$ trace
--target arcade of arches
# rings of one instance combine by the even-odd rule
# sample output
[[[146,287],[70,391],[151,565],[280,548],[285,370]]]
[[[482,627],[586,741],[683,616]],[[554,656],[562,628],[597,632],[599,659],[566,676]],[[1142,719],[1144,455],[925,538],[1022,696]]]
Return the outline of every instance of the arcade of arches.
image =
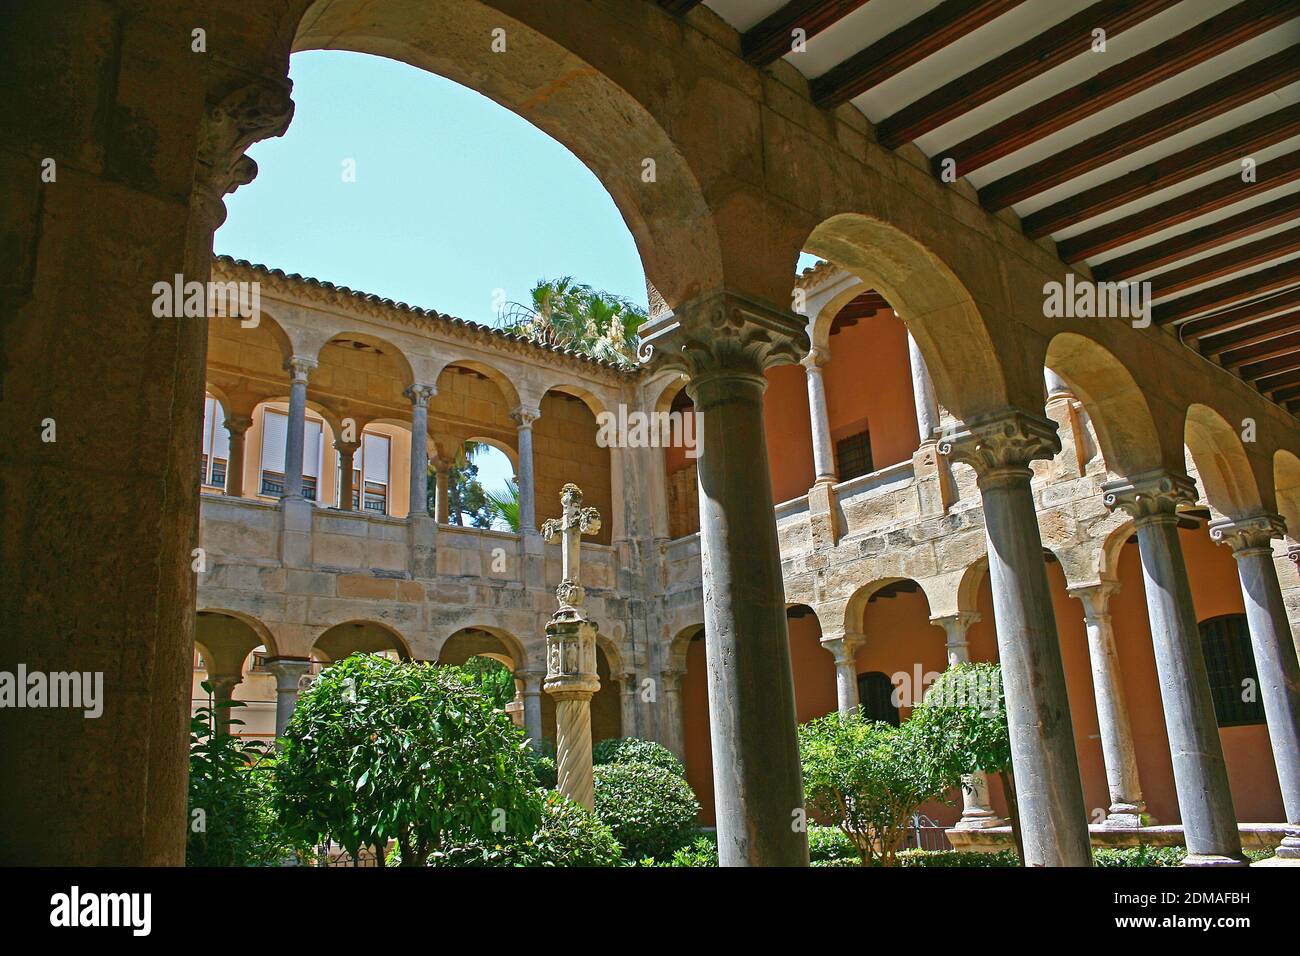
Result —
[[[177,864],[183,854],[185,719],[197,667],[219,696],[251,700],[249,732],[267,736],[284,725],[304,675],[357,649],[450,664],[485,655],[514,672],[517,719],[536,740],[553,734],[554,716],[540,687],[560,554],[536,533],[572,480],[605,518],[601,535],[581,545],[588,613],[599,626],[601,692],[593,703],[594,735],[653,737],[681,754],[727,865],[807,863],[806,839],[788,825],[801,800],[795,722],[861,705],[885,720],[907,717],[907,687],[961,659],[1001,661],[1030,864],[1086,865],[1090,822],[1103,830],[1180,823],[1195,861],[1238,863],[1244,823],[1300,828],[1300,703],[1294,632],[1300,619],[1300,438],[1292,414],[1154,325],[1041,315],[1042,283],[1063,273],[1053,251],[873,142],[859,113],[815,107],[802,80],[760,78],[705,15],[676,21],[657,3],[598,0],[577,16],[549,4],[469,0],[278,0],[215,15],[204,4],[102,1],[57,14],[32,4],[8,30],[26,71],[64,70],[72,78],[0,150],[12,270],[3,280],[5,469],[4,604],[11,630],[0,667],[106,672],[104,718],[88,723],[51,709],[5,725],[0,771],[10,803],[0,828],[0,858],[27,862]],[[290,50],[325,46],[385,54],[472,85],[564,142],[598,174],[626,216],[653,285],[643,367],[618,368],[419,308],[210,254],[224,194],[253,178],[247,145],[284,131],[293,112],[285,77]],[[447,522],[446,471],[467,440],[488,442],[510,457],[522,492],[520,533],[465,528]],[[153,319],[152,282],[172,275],[260,284],[259,321]],[[701,423],[701,456],[668,447],[601,447],[597,416],[618,409],[693,412]],[[998,788],[984,780],[925,812],[960,831],[997,830],[1007,810]],[[530,70],[504,65],[480,42],[498,22],[513,30]],[[163,41],[208,21],[215,53],[201,60]],[[57,188],[41,189],[28,166],[49,153],[62,157]],[[658,157],[658,192],[626,175],[648,154]],[[789,300],[801,249],[824,261],[798,278],[798,313]],[[662,74],[692,92],[689,109],[658,91]],[[43,419],[57,420],[58,441],[40,441]],[[570,78],[539,96],[539,76]]]

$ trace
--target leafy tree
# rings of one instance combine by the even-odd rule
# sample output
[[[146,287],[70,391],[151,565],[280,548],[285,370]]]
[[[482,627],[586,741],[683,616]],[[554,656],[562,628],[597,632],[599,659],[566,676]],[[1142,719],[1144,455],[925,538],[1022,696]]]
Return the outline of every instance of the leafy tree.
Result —
[[[925,735],[932,750],[943,753],[950,766],[963,776],[981,769],[987,774],[998,774],[1008,806],[1018,855],[1023,861],[1023,846],[1011,759],[1011,752],[1000,666],[990,662],[971,662],[953,665],[932,684],[920,706],[915,709],[908,722],[916,724],[919,731]]]
[[[356,654],[327,668],[300,698],[286,732],[276,775],[276,805],[293,833],[307,844],[333,839],[355,857],[364,845],[374,847],[381,860],[389,840],[396,839],[404,866],[423,865],[450,841],[465,841],[504,833],[531,834],[541,811],[523,732],[457,669],[390,660],[373,654]]]
[[[459,668],[479,690],[490,699],[495,707],[502,709],[509,703],[515,699],[516,691],[513,673],[502,663],[492,658],[476,655],[471,657]]]
[[[799,745],[806,802],[813,817],[835,823],[853,844],[862,865],[894,865],[910,818],[923,803],[940,798],[961,780],[953,759],[945,752],[935,750],[910,719],[898,727],[865,719],[860,711],[849,715],[831,714],[800,726]]]
[[[598,359],[625,365],[636,365],[637,332],[647,318],[646,311],[626,298],[578,283],[570,276],[538,281],[531,291],[529,302],[510,302],[501,311],[500,322],[504,330],[525,336],[543,344],[578,350]]]
[[[449,843],[442,852],[434,854],[433,865],[464,867],[609,867],[617,865],[622,853],[610,829],[585,808],[556,792],[542,794],[541,820],[535,831],[525,836],[503,834],[487,839],[476,837],[463,843]]]
[[[280,826],[272,806],[269,783],[274,767],[257,745],[247,746],[237,736],[217,731],[216,715],[211,707],[198,710],[191,721],[188,797],[189,813],[186,848],[187,866],[241,866],[274,865],[292,852],[291,842]],[[239,701],[231,701],[231,709],[245,706]],[[242,726],[242,721],[231,719],[231,726]],[[203,688],[211,692],[211,685],[204,681]]]

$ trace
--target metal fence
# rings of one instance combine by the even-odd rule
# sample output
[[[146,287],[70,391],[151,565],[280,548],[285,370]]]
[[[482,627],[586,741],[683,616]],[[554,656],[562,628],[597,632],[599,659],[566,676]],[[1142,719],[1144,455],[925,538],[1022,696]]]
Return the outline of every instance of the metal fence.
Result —
[[[934,851],[952,850],[953,847],[946,834],[946,827],[923,814],[918,813],[913,815],[909,822],[901,849],[916,849]]]

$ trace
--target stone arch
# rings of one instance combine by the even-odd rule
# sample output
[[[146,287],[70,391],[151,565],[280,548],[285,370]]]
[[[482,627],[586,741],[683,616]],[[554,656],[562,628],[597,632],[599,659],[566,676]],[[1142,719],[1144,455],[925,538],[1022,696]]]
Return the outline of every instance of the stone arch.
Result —
[[[703,635],[705,625],[701,622],[682,627],[669,643],[665,669],[685,674],[687,655],[691,642]]]
[[[483,435],[472,434],[466,440],[490,446],[504,454],[511,464],[517,476],[518,470],[518,450],[499,439]]]
[[[331,333],[316,351],[317,368],[311,372],[308,389],[329,390],[331,383],[328,376],[336,364],[350,373],[361,371],[366,375],[368,386],[371,375],[363,371],[366,364],[378,369],[386,367],[397,381],[400,401],[400,392],[416,383],[413,366],[403,349],[389,339],[366,332],[346,328]],[[364,364],[361,369],[349,368],[343,359],[350,352],[359,353]],[[354,390],[341,384],[335,391],[347,395]]]
[[[277,656],[277,646],[269,629],[254,617],[245,613],[223,608],[204,607],[196,612],[195,644],[203,655],[210,672],[239,673],[245,660],[259,646],[266,648],[268,656]]]
[[[1196,467],[1203,495],[1210,506],[1223,515],[1236,518],[1261,510],[1262,504],[1259,488],[1242,442],[1236,430],[1216,411],[1202,404],[1194,403],[1187,408],[1184,435],[1186,449]]]
[[[912,586],[921,593],[928,607],[932,607],[934,603],[921,582],[915,579],[903,576],[892,576],[875,580],[858,588],[849,598],[845,605],[843,625],[847,633],[863,635],[863,624],[867,606],[879,593],[902,584]]]
[[[1300,540],[1300,458],[1288,450],[1279,450],[1273,455],[1274,477],[1274,488],[1278,511],[1287,523],[1288,536],[1294,541]]]
[[[1044,364],[1069,384],[1087,410],[1108,468],[1117,474],[1131,476],[1168,466],[1174,462],[1181,466],[1181,440],[1178,456],[1171,456],[1168,442],[1163,441],[1147,399],[1130,372],[1109,350],[1092,340],[1076,333],[1065,332],[1057,335],[1049,342]]]
[[[989,562],[987,553],[983,553],[965,569],[960,578],[957,588],[957,612],[977,612],[979,595],[980,591],[989,569]]]
[[[627,89],[543,32],[478,0],[445,0],[416,4],[393,0],[317,0],[300,20],[294,51],[317,49],[345,50],[388,57],[444,77],[479,92],[533,124],[572,151],[599,178],[624,217],[642,257],[647,276],[671,306],[681,305],[704,290],[722,287],[722,256],[713,219],[696,176],[667,131]],[[490,48],[494,30],[504,29],[512,55],[504,57]],[[641,177],[644,158],[655,160],[655,185],[648,189]]]
[[[295,344],[287,328],[275,317],[274,310],[270,311],[263,304],[256,325],[244,325],[240,318],[216,316],[209,319],[209,341],[216,339],[239,340],[243,345],[275,354],[279,357],[273,363],[278,369],[295,354]],[[214,281],[221,281],[214,273]],[[247,361],[246,355],[241,361]]]
[[[522,643],[509,631],[494,625],[471,623],[457,626],[435,643],[436,661],[441,664],[461,664],[470,657],[483,652],[502,653],[511,660],[509,667],[513,671],[529,668],[529,657]],[[462,638],[466,634],[471,636]]]
[[[803,243],[804,249],[858,276],[869,287],[880,291],[896,310],[924,354],[940,402],[960,418],[970,418],[1013,405],[1005,375],[978,305],[954,272],[929,249],[897,227],[864,214],[844,213],[830,217],[817,226]]]
[[[500,369],[489,363],[467,358],[454,358],[449,360],[438,369],[436,380],[441,395],[443,379],[449,370],[457,368],[465,368],[477,373],[495,384],[500,391],[506,413],[521,405],[520,395],[512,378]]]
[[[366,619],[352,619],[331,626],[318,635],[312,646],[312,654],[330,662],[341,659],[352,653],[394,650],[402,660],[410,660],[412,656],[406,638],[396,629],[390,625]]]

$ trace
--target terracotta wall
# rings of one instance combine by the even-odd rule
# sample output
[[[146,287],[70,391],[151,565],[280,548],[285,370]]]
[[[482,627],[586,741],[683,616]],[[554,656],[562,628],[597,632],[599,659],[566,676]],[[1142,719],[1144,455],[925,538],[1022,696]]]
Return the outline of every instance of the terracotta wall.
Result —
[[[537,499],[536,512],[539,526],[547,519],[561,516],[560,492],[565,483],[576,483],[584,492],[584,506],[595,507],[603,517],[601,531],[587,540],[609,545],[613,520],[609,449],[599,447],[596,442],[597,428],[595,415],[582,400],[553,390],[545,395],[540,404],[541,414],[533,426]]]

